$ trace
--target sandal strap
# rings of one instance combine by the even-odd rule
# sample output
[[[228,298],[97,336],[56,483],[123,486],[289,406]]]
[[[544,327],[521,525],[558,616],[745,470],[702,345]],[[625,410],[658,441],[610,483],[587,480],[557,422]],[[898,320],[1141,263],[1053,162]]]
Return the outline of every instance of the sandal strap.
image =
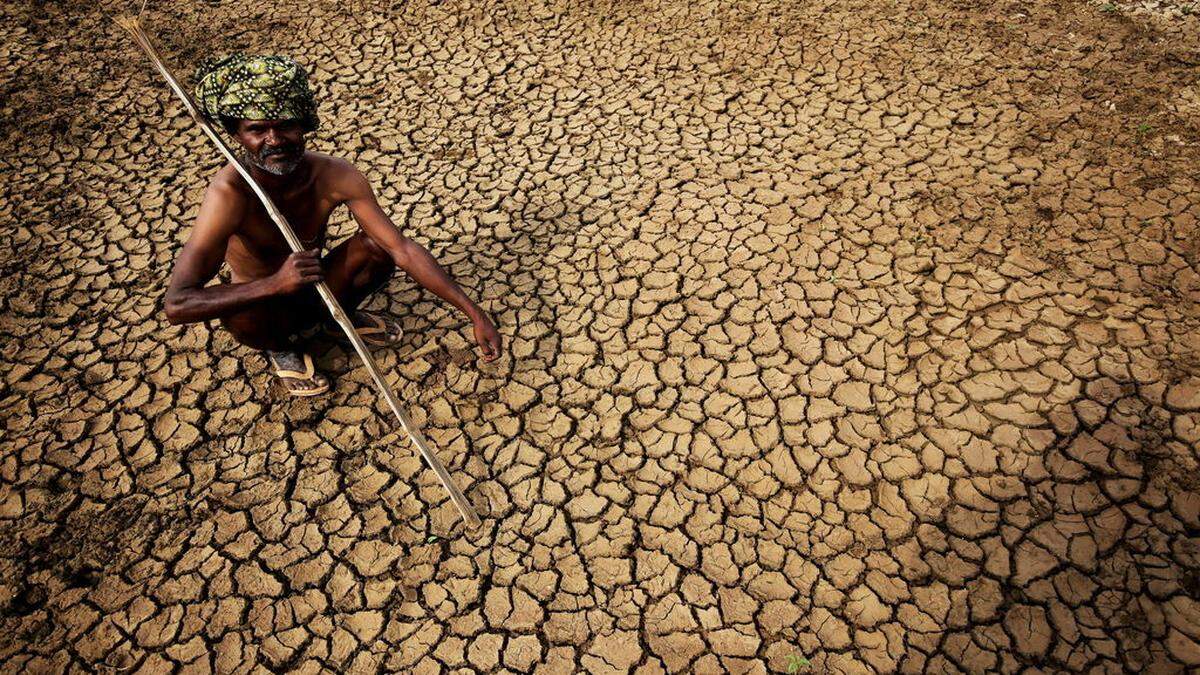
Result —
[[[358,315],[374,323],[374,326],[362,326],[356,327],[356,331],[361,335],[380,333],[385,333],[387,326],[386,321],[380,317],[374,314],[360,311]]]
[[[272,357],[272,364],[275,368],[274,373],[277,376],[282,378],[303,379],[311,379],[315,372],[315,367],[311,356],[306,353],[302,355],[305,366],[304,372],[288,369],[279,368]]]
[[[355,315],[362,320],[370,322],[374,325],[355,326],[355,332],[369,344],[377,346],[383,346],[392,345],[403,336],[404,332],[402,325],[397,321],[388,319],[376,314],[359,310]],[[346,340],[342,328],[336,323],[325,325],[325,331],[336,338]]]

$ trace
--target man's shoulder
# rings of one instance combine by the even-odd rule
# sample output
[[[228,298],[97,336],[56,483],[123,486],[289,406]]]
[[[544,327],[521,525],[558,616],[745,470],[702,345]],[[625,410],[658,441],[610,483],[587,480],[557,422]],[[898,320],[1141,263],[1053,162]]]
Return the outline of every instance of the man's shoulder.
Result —
[[[223,227],[239,227],[245,215],[247,206],[254,197],[248,185],[232,165],[227,165],[212,176],[203,199],[202,214],[206,213],[223,223]]]
[[[248,184],[232,164],[227,164],[214,175],[210,181],[208,189],[213,196],[240,201],[244,200],[250,194]]]
[[[314,166],[320,170],[323,174],[334,178],[338,178],[357,173],[358,170],[353,163],[348,160],[323,153],[313,151],[309,151],[309,156]]]
[[[340,202],[358,195],[362,191],[361,184],[364,180],[362,173],[354,164],[345,159],[321,153],[312,152],[310,155],[318,172],[318,178],[324,191]]]

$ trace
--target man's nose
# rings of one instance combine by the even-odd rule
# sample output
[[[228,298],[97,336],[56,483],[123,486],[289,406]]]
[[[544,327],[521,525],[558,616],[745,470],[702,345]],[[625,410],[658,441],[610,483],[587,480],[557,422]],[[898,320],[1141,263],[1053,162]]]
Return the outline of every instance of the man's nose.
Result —
[[[264,141],[268,146],[276,146],[280,144],[281,138],[278,132],[274,129],[269,129],[266,134]]]

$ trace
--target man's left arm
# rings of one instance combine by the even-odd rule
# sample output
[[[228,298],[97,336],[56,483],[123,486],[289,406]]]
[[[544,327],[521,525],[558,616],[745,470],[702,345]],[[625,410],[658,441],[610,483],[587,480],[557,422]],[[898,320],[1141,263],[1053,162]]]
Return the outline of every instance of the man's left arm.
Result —
[[[485,361],[494,361],[500,355],[501,339],[495,327],[485,312],[469,298],[423,246],[402,234],[392,221],[382,210],[366,177],[353,165],[337,159],[336,181],[337,189],[344,198],[354,217],[364,232],[377,244],[388,251],[397,266],[405,271],[418,284],[455,306],[472,321],[474,337],[482,352]]]

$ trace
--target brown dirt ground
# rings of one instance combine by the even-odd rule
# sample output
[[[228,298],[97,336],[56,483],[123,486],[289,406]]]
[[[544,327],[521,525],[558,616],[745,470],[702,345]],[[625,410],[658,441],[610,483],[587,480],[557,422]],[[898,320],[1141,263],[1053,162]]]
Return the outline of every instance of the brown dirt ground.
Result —
[[[238,48],[290,53],[309,66],[321,97],[315,148],[350,158],[372,178],[384,206],[495,314],[511,353],[497,365],[476,366],[460,318],[400,275],[372,304],[404,319],[406,344],[378,356],[421,426],[486,519],[483,532],[465,537],[443,492],[381,411],[366,376],[338,346],[314,345],[336,388],[319,400],[289,400],[272,386],[264,361],[209,325],[169,326],[160,306],[167,275],[219,158],[109,17],[119,3],[18,1],[0,4],[0,672],[788,672],[1183,672],[1200,667],[1200,21],[1191,4],[908,0],[533,2],[520,1],[155,2],[147,21],[180,76],[207,54]]]

